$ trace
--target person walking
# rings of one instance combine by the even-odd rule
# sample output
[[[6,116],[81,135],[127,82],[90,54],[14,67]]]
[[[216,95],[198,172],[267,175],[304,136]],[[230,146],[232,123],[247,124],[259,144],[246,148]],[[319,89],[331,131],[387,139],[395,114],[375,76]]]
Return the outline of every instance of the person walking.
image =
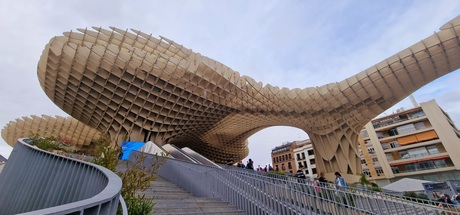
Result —
[[[347,189],[347,185],[344,179],[339,172],[335,172],[336,179],[335,180],[335,185],[338,190],[345,190]]]
[[[317,179],[320,186],[325,186],[325,183],[327,183],[327,181],[325,177],[324,176],[324,172],[320,172],[319,174],[319,178]]]
[[[254,165],[253,167],[254,161],[253,163],[252,159],[249,159],[247,162],[246,168],[249,169],[254,170]]]

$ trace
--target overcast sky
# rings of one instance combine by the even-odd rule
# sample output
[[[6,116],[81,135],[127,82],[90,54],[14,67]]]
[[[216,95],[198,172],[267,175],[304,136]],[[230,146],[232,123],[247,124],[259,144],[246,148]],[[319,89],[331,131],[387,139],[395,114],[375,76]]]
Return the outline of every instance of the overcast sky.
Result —
[[[339,81],[364,70],[407,47],[429,36],[442,25],[460,14],[460,0],[417,0],[345,1],[299,1],[249,1],[245,0],[213,1],[173,1],[90,1],[80,0],[76,1],[48,0],[35,1],[15,0],[0,0],[0,71],[1,77],[0,92],[0,123],[2,127],[11,121],[22,116],[46,114],[68,116],[48,99],[41,88],[36,75],[37,64],[44,47],[52,37],[77,28],[114,26],[122,29],[133,28],[154,35],[161,35],[226,65],[243,75],[247,75],[258,81],[282,87],[299,88],[318,86],[331,82]],[[460,72],[456,71],[431,83],[413,94],[419,103],[433,99],[453,118],[457,125],[460,121]],[[300,129],[283,127],[272,127],[259,132],[249,139],[250,155],[256,166],[270,163],[270,151],[276,146],[288,141],[307,139],[309,137]],[[0,139],[0,154],[9,157],[11,148]],[[388,115],[400,107],[411,108],[411,102],[407,99],[387,111]]]

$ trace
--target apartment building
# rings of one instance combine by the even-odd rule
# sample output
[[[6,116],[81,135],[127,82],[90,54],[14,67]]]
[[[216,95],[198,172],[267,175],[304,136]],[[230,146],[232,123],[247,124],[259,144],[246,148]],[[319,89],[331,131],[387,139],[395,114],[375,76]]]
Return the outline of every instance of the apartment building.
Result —
[[[272,149],[271,155],[274,171],[278,171],[290,174],[291,172],[291,174],[297,171],[293,166],[294,162],[293,155],[293,149],[292,144],[293,146],[294,142],[288,142],[283,144]]]
[[[300,168],[304,173],[305,175],[311,178],[315,178],[317,173],[313,149],[311,141],[309,139],[305,140],[288,142],[276,147],[272,151],[271,156],[274,169],[289,174],[295,174]]]
[[[363,173],[367,175],[368,179],[376,182],[381,185],[385,185],[405,177],[433,181],[440,181],[451,180],[460,178],[460,133],[446,112],[443,111],[434,100],[432,100],[416,106],[410,110],[399,109],[396,113],[383,117],[375,119],[368,123],[362,131],[359,139],[360,147],[361,162],[363,169]]]
[[[307,177],[312,178],[316,178],[317,176],[317,172],[314,154],[313,147],[311,140],[307,139],[308,140],[299,141],[299,146],[293,150],[296,167],[297,169],[301,169]]]

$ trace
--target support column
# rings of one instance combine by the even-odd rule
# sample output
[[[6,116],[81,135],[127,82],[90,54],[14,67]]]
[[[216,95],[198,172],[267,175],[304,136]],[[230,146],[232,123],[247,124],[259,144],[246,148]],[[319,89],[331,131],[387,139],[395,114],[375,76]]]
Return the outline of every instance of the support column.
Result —
[[[315,156],[317,171],[325,173],[328,180],[332,180],[334,172],[339,172],[346,179],[348,183],[359,181],[359,176],[362,172],[362,170],[358,148],[358,134],[347,128],[348,132],[336,131],[326,134],[322,134],[308,133],[311,140],[312,140]]]

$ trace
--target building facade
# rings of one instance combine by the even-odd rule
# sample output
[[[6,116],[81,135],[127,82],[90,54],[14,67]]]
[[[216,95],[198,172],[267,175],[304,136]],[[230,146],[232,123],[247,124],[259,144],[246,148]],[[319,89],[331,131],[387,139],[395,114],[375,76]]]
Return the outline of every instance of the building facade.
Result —
[[[313,147],[311,140],[307,139],[308,140],[299,141],[300,143],[298,147],[293,150],[296,167],[297,169],[301,169],[307,177],[308,178],[317,178],[317,172],[315,159]]]
[[[368,123],[361,132],[361,137],[359,137],[361,161],[363,172],[370,180],[373,180],[382,185],[390,183],[405,177],[431,181],[439,181],[452,180],[460,178],[460,156],[457,155],[460,151],[460,133],[452,121],[447,113],[442,110],[434,100],[432,100],[421,104],[409,110],[400,109],[396,113],[383,117],[375,119]]]
[[[308,139],[306,140],[297,141],[289,142],[285,143],[272,149],[271,156],[273,166],[275,170],[283,172],[287,174],[295,174],[299,170],[303,171],[306,176],[310,178],[316,178],[317,171],[316,166],[312,142]]]
[[[295,163],[293,154],[293,150],[295,143],[296,142],[288,142],[272,149],[271,155],[273,167],[275,171],[283,172],[288,174],[292,174],[296,172],[297,170],[295,167]]]

